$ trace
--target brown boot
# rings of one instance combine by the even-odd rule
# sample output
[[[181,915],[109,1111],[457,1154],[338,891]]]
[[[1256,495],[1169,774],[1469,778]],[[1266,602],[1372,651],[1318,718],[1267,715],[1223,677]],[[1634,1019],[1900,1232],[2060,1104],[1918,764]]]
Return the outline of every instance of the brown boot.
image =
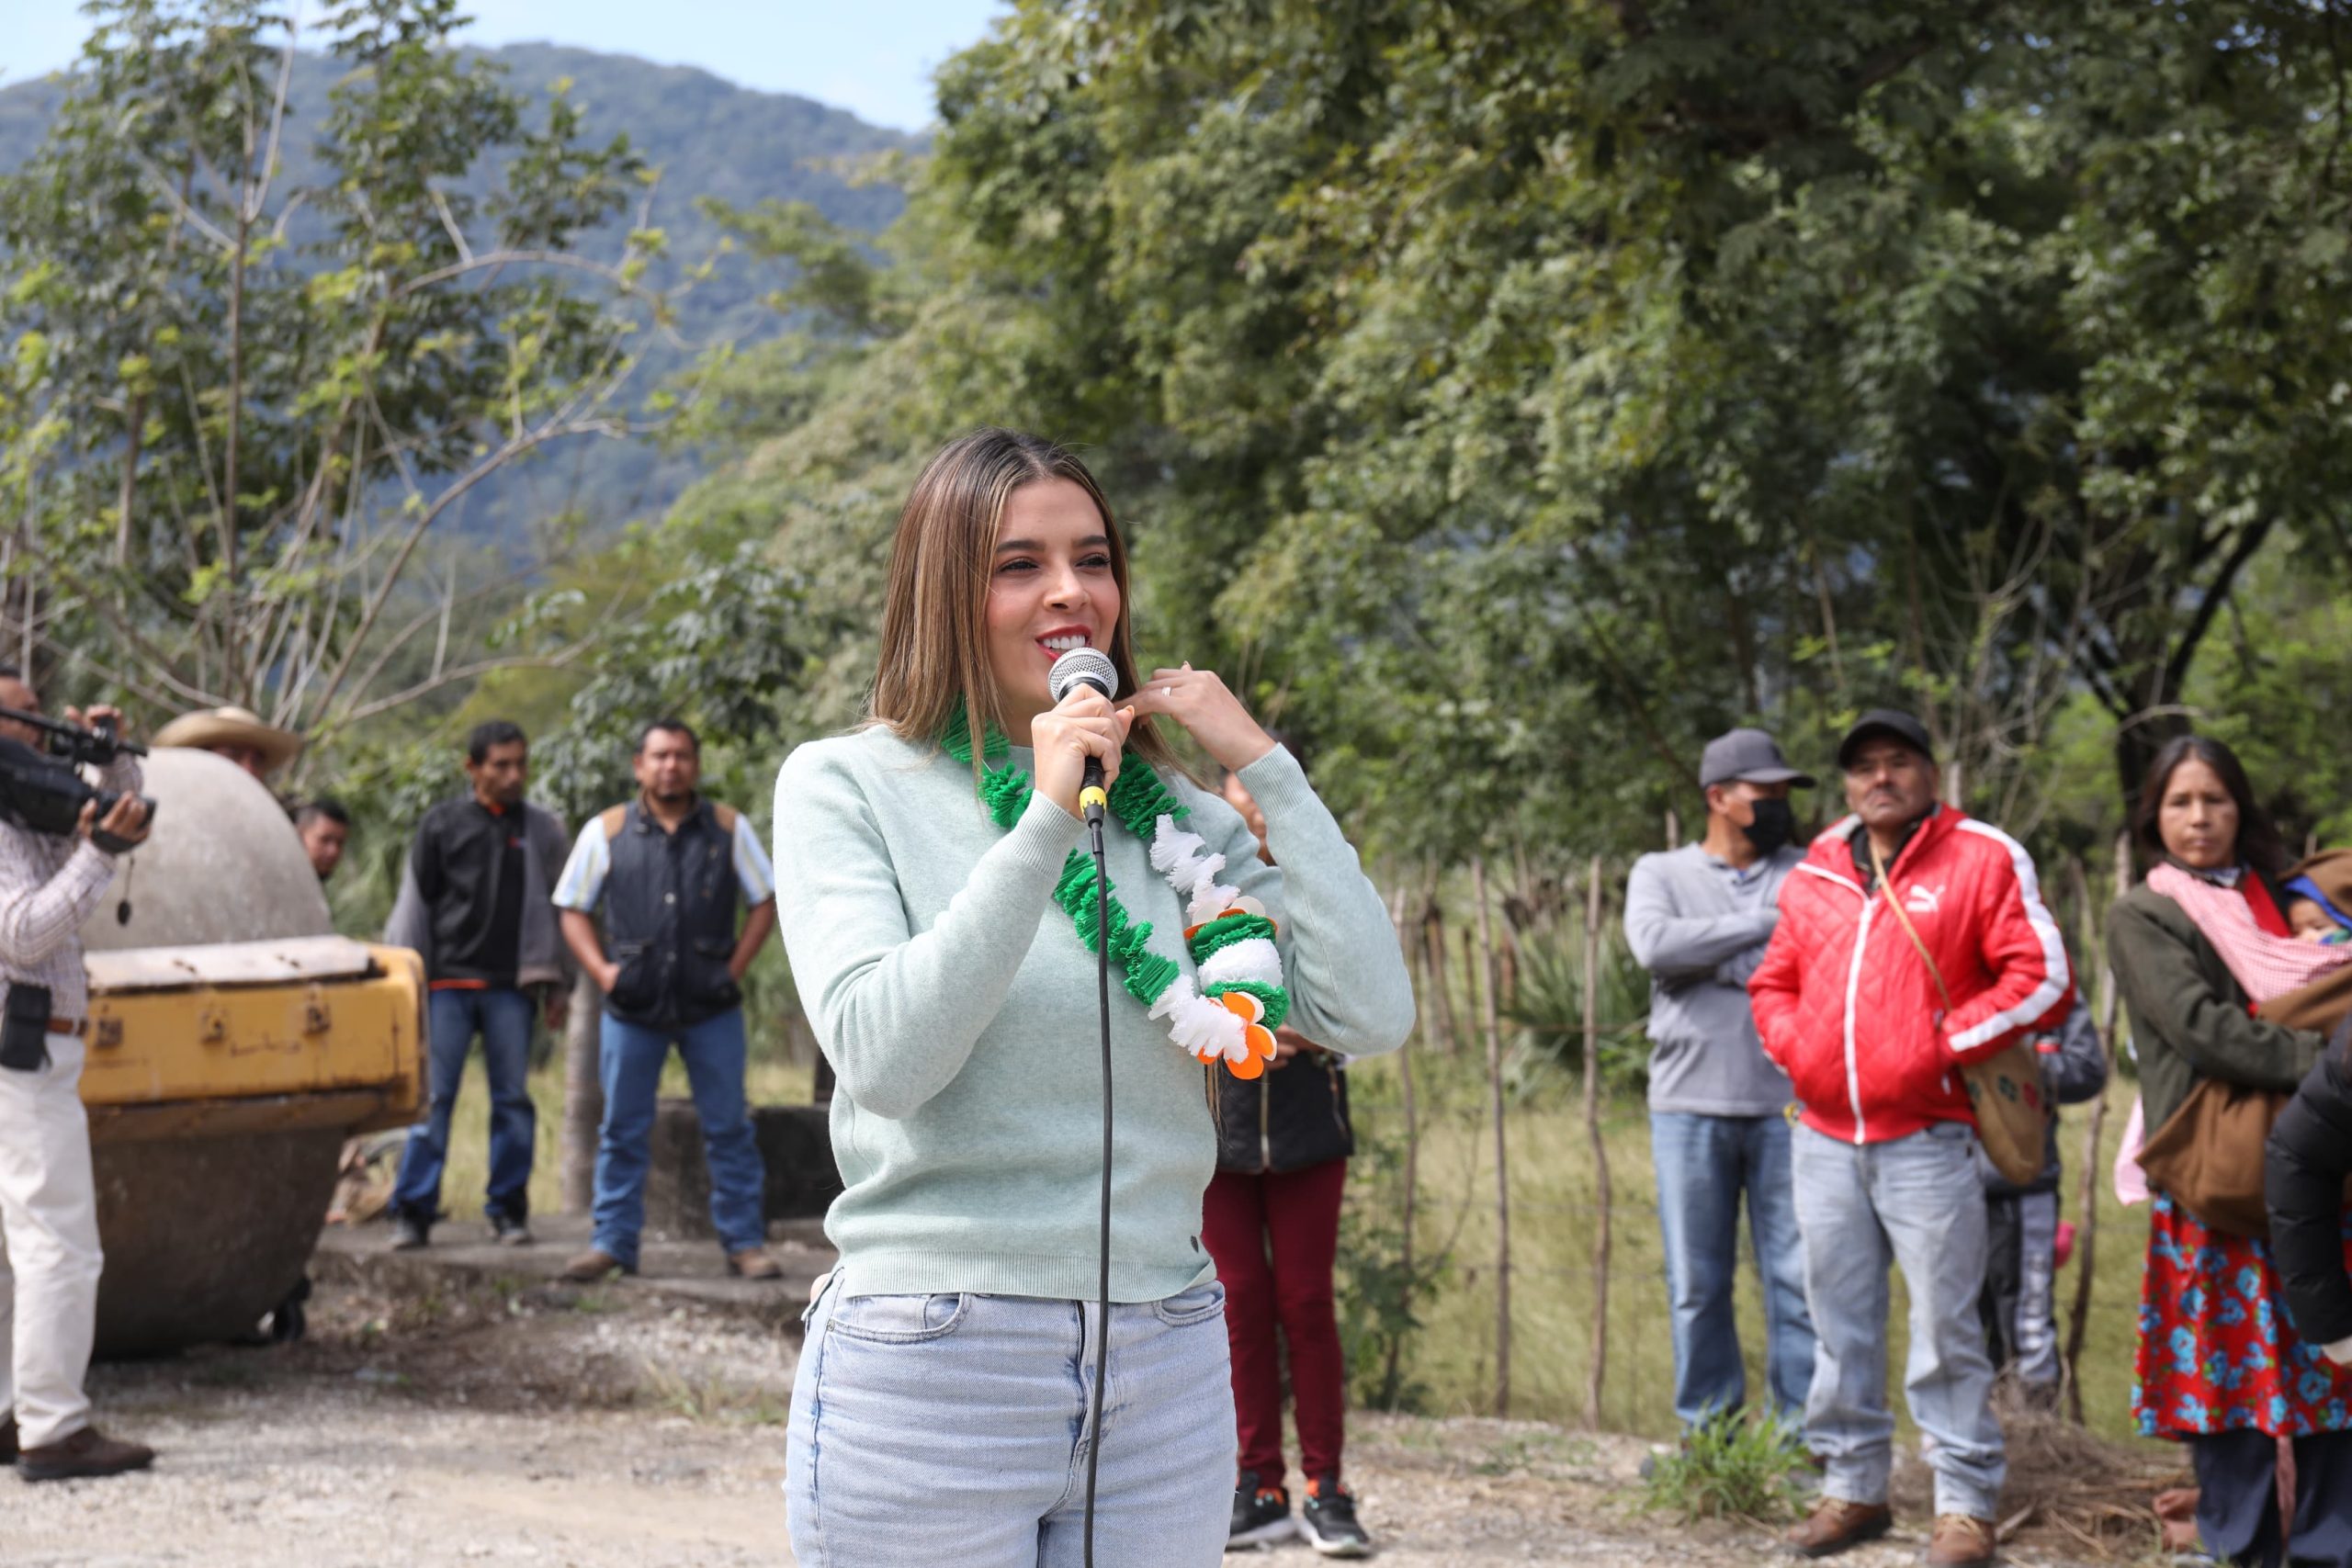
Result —
[[[729,1274],[746,1280],[771,1280],[782,1278],[784,1271],[781,1265],[761,1248],[754,1247],[729,1255],[727,1264]]]
[[[0,1418],[0,1464],[14,1464],[17,1457],[18,1448],[18,1436],[16,1419],[12,1413]]]
[[[1782,1539],[1797,1555],[1810,1559],[1831,1556],[1885,1535],[1892,1527],[1892,1515],[1887,1504],[1860,1504],[1824,1496],[1817,1501],[1811,1514]]]
[[[107,1476],[148,1467],[155,1456],[149,1447],[106,1438],[94,1427],[84,1427],[52,1444],[21,1449],[17,1460],[18,1473],[25,1482],[33,1482]]]
[[[569,1260],[561,1272],[561,1278],[568,1281],[581,1283],[602,1282],[618,1276],[633,1274],[636,1270],[602,1248],[592,1247]]]
[[[1997,1541],[1993,1522],[1960,1514],[1943,1514],[1937,1517],[1926,1560],[1930,1568],[1991,1568],[1997,1559]]]

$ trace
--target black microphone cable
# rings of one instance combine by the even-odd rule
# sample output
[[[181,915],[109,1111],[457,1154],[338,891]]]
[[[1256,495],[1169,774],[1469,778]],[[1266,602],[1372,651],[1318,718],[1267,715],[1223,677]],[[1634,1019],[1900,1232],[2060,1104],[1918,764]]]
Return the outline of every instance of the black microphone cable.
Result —
[[[1100,1207],[1097,1338],[1085,1486],[1083,1551],[1084,1568],[1093,1568],[1097,1468],[1102,1442],[1102,1422],[1107,1368],[1114,1111],[1113,1108],[1108,912],[1109,887],[1105,860],[1102,818],[1106,795],[1102,786],[1099,763],[1090,759],[1081,800],[1089,827],[1097,888],[1098,923],[1097,931],[1102,1144]]]
[[[1110,892],[1103,838],[1103,821],[1107,802],[1102,760],[1090,755],[1085,761],[1079,800],[1089,829],[1097,889],[1097,934],[1102,1145],[1099,1232],[1096,1344],[1084,1501],[1083,1561],[1086,1568],[1093,1568],[1095,1510],[1107,1370],[1114,1119],[1108,912]],[[1079,683],[1090,684],[1107,700],[1115,699],[1121,682],[1118,671],[1111,657],[1090,646],[1066,651],[1056,660],[1047,685],[1057,705]]]

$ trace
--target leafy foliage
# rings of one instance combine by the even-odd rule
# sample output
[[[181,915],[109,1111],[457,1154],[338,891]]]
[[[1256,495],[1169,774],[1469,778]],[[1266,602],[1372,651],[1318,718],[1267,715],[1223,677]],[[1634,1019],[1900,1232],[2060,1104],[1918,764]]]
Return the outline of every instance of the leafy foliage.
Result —
[[[1143,639],[1211,660],[1318,742],[1327,782],[1390,852],[1448,858],[1507,828],[1554,852],[1639,840],[1667,804],[1691,804],[1688,763],[1702,739],[1740,718],[1770,722],[1809,756],[1861,705],[1894,697],[1920,708],[1950,760],[1953,791],[2030,829],[2051,807],[2030,759],[2073,694],[2088,693],[2125,786],[2182,710],[2190,669],[2252,560],[2288,551],[2341,584],[2346,456],[2341,64],[2324,10],[2248,4],[2170,10],[2090,0],[2066,6],[1619,3],[1567,9],[1508,3],[1032,0],[941,73],[942,129],[878,276],[847,286],[839,235],[770,228],[773,249],[826,260],[842,329],[745,363],[731,395],[786,550],[842,559],[842,602],[871,604],[871,547],[922,452],[976,419],[1024,424],[1087,445],[1137,536]],[[814,690],[810,716],[842,714],[854,687]],[[823,667],[864,668],[853,636]]]
[[[589,227],[579,243],[583,255],[618,264],[639,219],[666,235],[666,248],[646,256],[641,288],[669,298],[677,336],[639,339],[640,382],[687,369],[705,348],[758,342],[779,328],[756,276],[718,255],[722,232],[696,204],[703,199],[806,201],[861,234],[883,229],[903,207],[898,188],[864,172],[876,159],[913,149],[917,141],[801,97],[741,89],[698,71],[536,42],[455,52],[503,76],[524,102],[526,120],[544,114],[558,96],[578,113],[582,140],[599,145],[624,132],[660,182],[643,190],[641,209]],[[657,515],[700,471],[698,454],[646,442],[594,442],[499,471],[454,504],[446,521],[460,536],[492,542],[510,558],[545,542],[552,519],[576,513],[585,533],[603,536],[631,518]],[[319,185],[323,170],[312,146],[341,66],[307,47],[296,56],[287,92],[288,133],[278,143],[282,183],[295,190]],[[0,86],[0,174],[13,173],[36,158],[65,99],[72,78],[58,76]],[[295,209],[280,263],[303,271],[327,265],[305,244],[320,235],[313,210]],[[457,188],[479,197],[493,187],[513,150],[491,146]]]
[[[1586,983],[1583,972],[1583,936],[1580,922],[1545,927],[1521,939],[1515,987],[1501,1016],[1518,1033],[1513,1055],[1521,1066],[1539,1066],[1581,1074],[1584,1053],[1583,1021]],[[1640,1030],[1649,1003],[1649,979],[1624,943],[1622,926],[1611,924],[1604,931],[1597,1004],[1602,1082],[1614,1090],[1638,1090],[1645,1085],[1648,1045]]]
[[[1770,1522],[1789,1517],[1800,1508],[1804,1495],[1795,1478],[1808,1458],[1798,1432],[1767,1415],[1755,1414],[1702,1422],[1677,1450],[1659,1455],[1645,1485],[1645,1506],[1677,1514],[1686,1520],[1731,1519]]]
[[[456,0],[344,0],[324,14],[329,45],[345,72],[327,91],[308,185],[283,179],[294,51],[264,39],[271,20],[253,0],[101,0],[84,62],[39,153],[0,188],[18,427],[5,455],[5,480],[22,503],[14,561],[28,636],[95,662],[119,685],[163,706],[241,702],[288,724],[332,731],[454,678],[438,653],[424,682],[376,684],[432,614],[376,640],[407,564],[447,508],[497,468],[561,440],[628,429],[617,398],[633,365],[631,337],[665,310],[637,287],[662,235],[639,226],[616,263],[591,260],[576,245],[641,191],[645,165],[626,137],[586,144],[578,109],[559,96],[534,124],[494,65],[448,52]],[[484,190],[469,180],[493,149],[504,166]],[[602,299],[570,286],[566,272],[602,278]]]
[[[1418,1411],[1426,1408],[1427,1389],[1409,1376],[1405,1353],[1423,1326],[1421,1307],[1447,1283],[1452,1269],[1446,1254],[1414,1256],[1405,1227],[1404,1184],[1408,1178],[1403,1142],[1385,1116],[1358,1119],[1334,1271],[1339,1332],[1353,1404],[1392,1411]]]

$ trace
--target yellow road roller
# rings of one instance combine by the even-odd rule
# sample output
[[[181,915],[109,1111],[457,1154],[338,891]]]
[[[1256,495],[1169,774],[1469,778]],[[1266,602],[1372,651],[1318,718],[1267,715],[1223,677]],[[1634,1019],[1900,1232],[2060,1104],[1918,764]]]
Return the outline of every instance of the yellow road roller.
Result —
[[[324,896],[286,813],[259,781],[209,751],[159,748],[144,762],[145,792],[159,803],[150,840],[119,858],[114,883],[84,930],[91,992],[82,1093],[90,1118],[104,1263],[97,1314],[97,1354],[129,1358],[253,1336],[266,1317],[292,1314],[335,1186],[339,1151],[349,1135],[413,1122],[423,1093],[424,977],[416,953],[334,936]]]

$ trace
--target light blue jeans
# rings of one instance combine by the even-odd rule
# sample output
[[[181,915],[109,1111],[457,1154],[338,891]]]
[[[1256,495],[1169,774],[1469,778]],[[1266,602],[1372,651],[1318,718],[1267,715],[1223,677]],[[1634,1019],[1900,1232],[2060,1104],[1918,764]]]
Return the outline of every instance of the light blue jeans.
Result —
[[[1801,1126],[1794,1133],[1793,1160],[1797,1210],[1804,1244],[1806,1290],[1819,1342],[1804,1424],[1808,1447],[1825,1461],[1824,1495],[1871,1505],[1887,1498],[1894,1425],[1886,1393],[1890,1262],[1902,1268],[1909,1297],[1909,1343],[1904,1392],[1935,1483],[1936,1511],[1995,1519],[2006,1470],[2002,1432],[1990,1409],[1995,1372],[1987,1356],[1979,1305],[1987,1260],[1986,1211],[1974,1156],[1975,1133],[1964,1123],[1943,1122],[1905,1138],[1858,1146]]]
[[[835,1281],[811,1305],[791,1404],[786,1480],[790,1542],[800,1568],[892,1568],[913,1563],[955,1563],[960,1568],[1075,1568],[1080,1562],[1097,1313],[1093,1303],[960,1293],[842,1297]],[[1221,1286],[1212,1281],[1157,1303],[1113,1305],[1096,1511],[1096,1562],[1120,1568],[1207,1568],[1220,1562],[1230,1521],[1237,1440]]]
[[[764,1239],[764,1168],[745,1100],[746,1028],[741,1008],[672,1032],[601,1015],[600,1063],[605,1103],[594,1182],[594,1245],[632,1269],[637,1267],[659,1079],[673,1037],[685,1067],[703,1138],[710,1184],[709,1213],[722,1248],[730,1255],[759,1247]]]
[[[1791,1166],[1791,1126],[1784,1116],[1741,1117],[1654,1111],[1649,1116],[1671,1318],[1676,1414],[1686,1432],[1712,1415],[1736,1413],[1747,1400],[1746,1372],[1734,1312],[1741,1196],[1744,1191],[1760,1280],[1766,1335],[1766,1370],[1773,1414],[1792,1429],[1801,1423],[1814,1371],[1815,1333],[1806,1307],[1803,1255]]]

